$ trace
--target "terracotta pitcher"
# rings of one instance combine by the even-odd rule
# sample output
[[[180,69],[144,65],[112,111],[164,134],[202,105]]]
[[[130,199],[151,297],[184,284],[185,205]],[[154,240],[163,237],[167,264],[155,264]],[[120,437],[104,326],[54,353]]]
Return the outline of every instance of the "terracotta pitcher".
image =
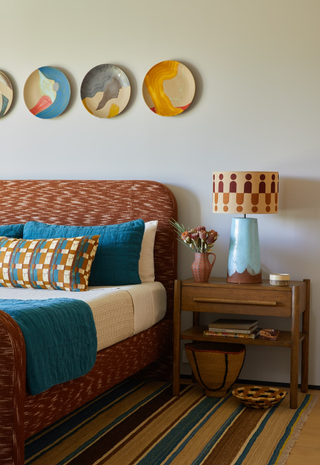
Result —
[[[216,258],[216,254],[210,252],[208,253],[195,253],[195,260],[191,266],[193,277],[195,282],[208,282],[211,272],[213,266]],[[214,257],[211,263],[209,259],[209,254]]]

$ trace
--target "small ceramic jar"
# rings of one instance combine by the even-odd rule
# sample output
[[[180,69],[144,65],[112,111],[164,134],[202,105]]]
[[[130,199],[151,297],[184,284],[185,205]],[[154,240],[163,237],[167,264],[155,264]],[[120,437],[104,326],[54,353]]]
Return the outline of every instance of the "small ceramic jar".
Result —
[[[269,278],[270,282],[271,285],[276,286],[288,286],[290,283],[290,276],[289,274],[281,273],[279,274],[270,274]]]

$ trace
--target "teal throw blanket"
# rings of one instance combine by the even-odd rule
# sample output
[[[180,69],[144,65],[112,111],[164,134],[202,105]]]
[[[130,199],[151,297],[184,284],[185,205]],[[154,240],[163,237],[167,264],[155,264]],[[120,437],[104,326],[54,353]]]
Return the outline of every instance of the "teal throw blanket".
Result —
[[[26,349],[27,381],[27,390],[33,395],[44,391],[52,386],[81,376],[90,371],[96,361],[97,347],[97,340],[95,324],[90,306],[85,302],[79,300],[66,298],[57,299],[32,300],[0,299],[0,309],[6,312],[17,322],[21,329],[25,340]]]

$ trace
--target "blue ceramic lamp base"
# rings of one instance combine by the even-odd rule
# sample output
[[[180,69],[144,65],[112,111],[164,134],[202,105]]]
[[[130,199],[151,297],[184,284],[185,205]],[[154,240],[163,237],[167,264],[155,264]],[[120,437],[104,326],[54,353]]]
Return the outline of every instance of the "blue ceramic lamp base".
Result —
[[[228,271],[227,282],[240,284],[245,283],[262,283],[261,269],[260,252],[257,218],[233,218],[231,227],[230,240],[228,263]]]

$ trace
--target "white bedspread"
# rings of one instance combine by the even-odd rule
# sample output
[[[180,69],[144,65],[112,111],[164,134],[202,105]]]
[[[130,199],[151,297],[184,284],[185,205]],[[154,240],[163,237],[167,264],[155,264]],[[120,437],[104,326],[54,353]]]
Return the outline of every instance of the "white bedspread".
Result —
[[[70,298],[83,300],[89,304],[91,308],[96,326],[98,342],[98,351],[151,327],[165,316],[166,308],[166,292],[164,286],[159,282],[151,282],[137,285],[122,286],[114,287],[89,287],[89,290],[85,292],[69,292],[57,290],[30,289],[20,288],[8,288],[0,287],[0,299],[17,299],[24,300],[33,299],[40,300],[54,298]]]

